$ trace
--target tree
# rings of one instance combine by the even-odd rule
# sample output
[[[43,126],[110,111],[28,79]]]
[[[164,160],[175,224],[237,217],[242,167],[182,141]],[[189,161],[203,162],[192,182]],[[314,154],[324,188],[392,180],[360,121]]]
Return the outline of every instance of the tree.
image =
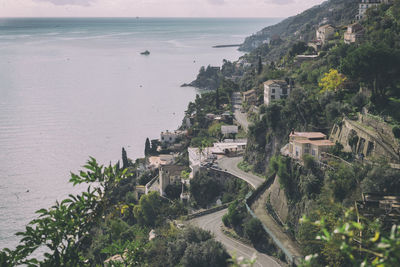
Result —
[[[151,149],[152,151],[149,138],[146,138],[145,145],[145,149],[144,153],[146,157],[150,155],[151,153]]]
[[[219,182],[212,177],[209,176],[207,172],[198,172],[195,176],[190,182],[190,192],[193,197],[196,201],[198,205],[205,208],[209,204],[221,193],[221,186]]]
[[[319,83],[319,86],[322,88],[320,92],[322,93],[328,91],[337,91],[347,79],[344,75],[339,73],[338,70],[334,69],[330,69],[328,73],[325,73],[323,77]]]
[[[135,217],[140,225],[143,226],[154,227],[160,225],[163,219],[163,201],[157,192],[151,192],[147,195],[143,195],[140,199],[139,204],[135,206],[133,210]]]
[[[292,57],[296,56],[296,55],[304,53],[307,49],[308,48],[305,42],[301,41],[295,43],[289,51],[289,55]]]
[[[252,218],[244,224],[244,232],[247,237],[255,244],[256,244],[261,240],[265,233],[260,220],[255,218]]]
[[[243,205],[241,205],[237,200],[235,201],[229,205],[227,215],[226,213],[223,217],[223,221],[226,226],[229,226],[236,227],[240,226],[244,218],[243,214],[240,213],[243,211]]]
[[[398,63],[400,60],[400,53],[398,50],[392,49],[381,43],[373,45],[369,43],[362,45],[353,51],[350,52],[342,61],[341,68],[343,72],[351,78],[365,84],[368,88],[372,89],[373,95],[379,99],[385,98],[388,89],[393,88],[399,80],[400,74],[400,67]]]
[[[216,88],[215,101],[216,106],[216,110],[219,110],[220,106],[220,98],[219,94],[220,88]]]
[[[126,150],[123,147],[122,149],[122,153],[123,169],[124,169],[128,168],[130,164],[129,161],[129,159],[128,159]]]
[[[151,141],[151,155],[156,155],[157,153],[157,149],[160,144],[160,141],[158,139],[154,139],[152,140]]]
[[[310,224],[318,231],[312,230],[318,233],[313,241],[321,246],[316,253],[306,256],[304,266],[396,266],[400,266],[400,226],[394,225],[389,233],[384,233],[376,223],[363,220],[355,220],[358,216],[355,215],[353,210],[346,210],[344,218],[338,219],[333,229],[327,224],[327,218],[324,216],[315,222],[311,222],[308,218],[304,217],[300,220],[302,224]]]
[[[400,137],[400,127],[396,125],[396,126],[393,127],[392,131],[395,137],[395,138],[399,139]]]
[[[192,243],[188,245],[182,258],[181,263],[183,267],[200,267],[219,266],[223,267],[228,266],[228,262],[229,256],[222,244],[209,238],[207,241],[199,243]]]
[[[11,266],[21,265],[36,266],[88,266],[83,260],[80,242],[89,237],[89,232],[92,227],[97,224],[103,213],[105,208],[109,205],[108,199],[104,197],[107,191],[113,189],[117,183],[126,178],[126,171],[119,168],[118,164],[107,167],[100,166],[94,158],[90,158],[82,171],[77,174],[71,173],[71,177],[70,182],[74,185],[86,183],[90,185],[86,191],[79,195],[72,195],[60,202],[57,201],[55,205],[48,209],[41,209],[36,212],[40,216],[28,224],[25,231],[16,234],[22,238],[16,249],[9,254],[13,258],[5,260],[9,261]],[[43,258],[39,260],[31,256],[34,252],[43,247],[48,249]]]
[[[259,76],[261,74],[263,69],[262,60],[260,56],[258,58],[257,72]]]

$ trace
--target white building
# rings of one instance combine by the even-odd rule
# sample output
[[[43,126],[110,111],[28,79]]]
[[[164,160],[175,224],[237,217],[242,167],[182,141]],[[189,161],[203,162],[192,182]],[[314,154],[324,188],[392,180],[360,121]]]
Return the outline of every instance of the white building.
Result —
[[[191,170],[190,179],[194,177],[196,173],[200,171],[201,166],[203,166],[208,163],[212,163],[215,160],[228,155],[237,155],[242,153],[246,150],[247,141],[245,138],[240,140],[225,140],[225,142],[214,143],[213,147],[207,147],[202,149],[200,154],[200,149],[192,147],[188,148],[189,162],[189,166]]]
[[[271,102],[272,101],[278,99],[283,99],[287,97],[290,93],[290,89],[287,84],[286,81],[282,80],[268,80],[268,81],[264,83],[264,104],[268,106]]]
[[[165,132],[163,132],[162,131],[160,140],[163,145],[172,144],[176,143],[177,139],[178,139],[182,137],[186,134],[186,131],[179,131],[169,132],[168,130]]]
[[[387,4],[391,1],[389,0],[359,0],[359,11],[357,15],[356,14],[356,19],[360,20],[361,19],[365,16],[366,11],[370,8],[375,8],[381,4],[383,4],[381,3]]]
[[[237,141],[232,141],[226,142],[214,143],[212,150],[214,155],[232,155],[232,154],[236,155],[244,152],[246,148],[247,144],[247,140],[239,140]]]
[[[213,162],[211,161],[217,158],[217,157],[213,152],[213,148],[209,147],[202,149],[201,154],[199,148],[188,147],[189,162],[189,166],[191,170],[190,177],[191,180],[200,169],[201,165],[205,164],[207,162]]]

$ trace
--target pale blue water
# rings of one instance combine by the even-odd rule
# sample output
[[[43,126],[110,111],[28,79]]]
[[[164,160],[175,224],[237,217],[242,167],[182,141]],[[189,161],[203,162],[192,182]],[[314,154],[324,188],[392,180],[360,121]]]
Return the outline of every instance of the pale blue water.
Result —
[[[220,65],[223,59],[235,60],[241,55],[235,48],[213,49],[212,45],[241,43],[246,36],[278,21],[276,19],[140,19],[0,19],[0,248],[16,246],[18,239],[13,233],[23,230],[25,225],[35,216],[33,211],[52,205],[56,199],[61,199],[78,190],[68,184],[69,172],[78,170],[91,155],[103,163],[119,159],[123,145],[127,150],[128,156],[134,159],[143,155],[145,137],[158,138],[160,131],[177,128],[180,124],[189,101],[195,98],[196,91],[192,88],[181,88],[180,84],[192,81],[202,65]],[[152,52],[150,56],[139,55],[146,49]]]

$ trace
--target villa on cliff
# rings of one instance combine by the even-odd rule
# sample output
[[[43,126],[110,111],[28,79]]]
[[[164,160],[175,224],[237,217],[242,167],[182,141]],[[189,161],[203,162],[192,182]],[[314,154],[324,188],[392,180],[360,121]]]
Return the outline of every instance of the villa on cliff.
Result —
[[[173,144],[177,142],[179,138],[184,137],[182,136],[186,135],[186,131],[179,131],[169,132],[168,130],[164,132],[161,132],[160,140],[162,145],[168,145]]]
[[[284,147],[281,151],[284,155],[288,156],[295,159],[302,160],[305,155],[310,155],[317,160],[321,160],[323,152],[327,152],[329,149],[335,145],[332,141],[328,140],[326,135],[320,132],[298,132],[292,131],[289,137],[289,144]]]
[[[286,81],[282,80],[269,80],[264,83],[264,104],[268,106],[273,100],[282,99],[287,98],[291,91]]]

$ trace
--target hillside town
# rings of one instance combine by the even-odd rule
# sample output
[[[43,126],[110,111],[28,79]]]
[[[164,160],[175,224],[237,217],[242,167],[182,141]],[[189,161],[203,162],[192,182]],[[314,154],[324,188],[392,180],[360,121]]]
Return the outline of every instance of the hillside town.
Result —
[[[357,1],[330,0],[297,16],[297,20],[311,20],[305,25],[298,25],[293,17],[280,23],[289,30],[279,35],[272,26],[247,39],[242,47],[251,49],[235,62],[225,61],[222,67],[203,68],[192,84],[204,89],[188,107],[179,129],[167,129],[159,134],[159,138],[145,141],[144,158],[131,160],[123,149],[122,167],[118,165],[108,168],[109,181],[101,175],[100,184],[107,184],[101,193],[113,207],[104,218],[104,224],[87,230],[102,236],[86,242],[90,248],[100,250],[96,243],[104,243],[118,233],[120,249],[114,249],[91,261],[108,266],[157,266],[156,260],[164,259],[166,266],[190,266],[175,259],[181,249],[192,245],[190,257],[204,257],[192,262],[192,266],[400,266],[400,260],[400,99],[400,1],[361,0]],[[100,168],[91,161],[88,172],[73,176],[72,181],[77,184],[89,180]],[[127,224],[126,232],[107,230],[107,223],[118,229]],[[137,242],[123,247],[124,234]],[[190,227],[197,227],[209,232],[202,234]],[[129,257],[131,265],[123,265]],[[127,179],[115,179],[119,175]]]

